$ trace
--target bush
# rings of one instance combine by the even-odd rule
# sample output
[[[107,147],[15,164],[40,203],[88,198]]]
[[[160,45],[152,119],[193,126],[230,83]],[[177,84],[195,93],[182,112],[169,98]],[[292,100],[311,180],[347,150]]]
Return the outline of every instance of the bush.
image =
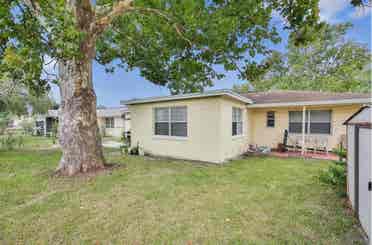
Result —
[[[27,119],[23,120],[20,124],[21,128],[22,126],[23,132],[26,135],[32,135],[34,131],[35,125],[35,121],[33,120],[25,120]]]
[[[343,162],[334,162],[328,169],[321,172],[319,176],[319,179],[322,183],[327,184],[335,188],[338,195],[343,196],[343,198],[346,194],[346,164]]]
[[[8,114],[6,113],[0,113],[0,135],[3,135],[4,134],[6,130],[10,119]]]
[[[18,148],[20,148],[24,146],[24,139],[22,135],[15,135],[12,133],[8,133],[6,134],[0,138],[0,149],[9,150],[13,150],[17,147]]]
[[[17,140],[15,136],[12,134],[9,133],[5,135],[1,138],[1,148],[5,149],[6,150],[13,150],[17,144]]]

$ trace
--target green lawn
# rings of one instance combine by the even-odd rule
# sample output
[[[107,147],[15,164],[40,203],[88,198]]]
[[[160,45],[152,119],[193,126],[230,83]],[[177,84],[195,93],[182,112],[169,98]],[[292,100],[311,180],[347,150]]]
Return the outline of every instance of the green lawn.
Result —
[[[61,153],[57,150],[32,150],[26,149],[9,152],[0,151],[0,243],[55,244],[105,242],[132,244],[186,244],[190,241],[194,244],[240,244],[249,241],[256,243],[291,243],[350,244],[350,237],[356,236],[355,220],[347,214],[340,200],[332,190],[319,184],[316,178],[319,171],[327,166],[329,162],[310,160],[266,158],[250,158],[234,161],[225,166],[205,165],[181,161],[156,160],[140,157],[122,157],[112,150],[106,153],[110,162],[120,163],[120,167],[112,172],[93,177],[57,178],[49,176],[57,165]]]

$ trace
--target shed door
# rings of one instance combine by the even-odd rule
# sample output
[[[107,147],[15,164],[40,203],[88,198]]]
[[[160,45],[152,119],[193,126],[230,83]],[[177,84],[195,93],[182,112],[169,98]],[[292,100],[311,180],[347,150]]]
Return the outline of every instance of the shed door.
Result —
[[[360,128],[359,133],[359,218],[362,226],[369,236],[370,237],[371,232],[370,223],[371,215],[370,211],[371,205],[371,193],[368,189],[368,183],[371,178],[371,146],[372,148],[371,139],[371,134],[372,130],[365,128]]]
[[[355,147],[355,126],[351,125],[347,125],[347,153],[348,151],[347,158],[347,186],[349,198],[354,209],[356,208],[355,199],[354,200],[355,194],[355,180],[354,175],[355,177],[354,169],[355,161],[354,157]]]

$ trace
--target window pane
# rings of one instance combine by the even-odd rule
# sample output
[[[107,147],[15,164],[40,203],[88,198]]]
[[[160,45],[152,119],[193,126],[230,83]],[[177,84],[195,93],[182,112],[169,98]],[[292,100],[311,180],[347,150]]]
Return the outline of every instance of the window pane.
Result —
[[[234,122],[232,124],[232,134],[233,136],[237,135],[237,124],[238,123]]]
[[[108,128],[114,128],[114,118],[110,117],[106,118],[105,119],[105,127]]]
[[[323,122],[330,123],[331,121],[331,111],[327,110],[319,111],[321,110],[312,110],[314,111],[310,111],[310,119],[311,123],[315,122],[316,123],[325,123]]]
[[[315,123],[311,122],[310,127],[310,132],[313,134],[330,134],[331,126],[331,124],[329,123]]]
[[[292,123],[292,122],[295,123],[302,123],[302,112],[300,111],[290,111],[289,114],[289,122]]]
[[[275,112],[271,111],[270,111],[268,112],[267,113],[267,127],[274,127],[275,125]]]
[[[155,125],[155,135],[169,135],[169,123],[163,122],[156,122]]]
[[[187,123],[185,122],[175,122],[171,123],[171,136],[177,136],[186,137],[187,135]]]
[[[171,110],[171,121],[174,122],[187,122],[187,111],[186,107],[172,107]]]
[[[233,108],[232,113],[232,121],[235,122],[241,122],[242,120],[242,110],[239,108]]]
[[[242,124],[243,126],[242,122],[238,122],[237,125],[237,135],[242,135],[243,132],[241,131],[243,131]]]
[[[302,133],[302,123],[294,123],[290,122],[289,125],[289,133]],[[305,133],[307,133],[308,129],[307,131],[308,127],[308,123],[305,123]]]
[[[155,121],[158,122],[168,122],[169,120],[169,108],[155,108]]]

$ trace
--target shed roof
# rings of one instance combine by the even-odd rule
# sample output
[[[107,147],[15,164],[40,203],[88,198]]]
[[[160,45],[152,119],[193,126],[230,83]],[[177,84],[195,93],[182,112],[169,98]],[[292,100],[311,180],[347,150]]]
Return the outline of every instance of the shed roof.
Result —
[[[343,124],[346,125],[356,124],[359,125],[368,125],[372,124],[372,111],[370,106],[365,106],[361,108],[346,120]]]

